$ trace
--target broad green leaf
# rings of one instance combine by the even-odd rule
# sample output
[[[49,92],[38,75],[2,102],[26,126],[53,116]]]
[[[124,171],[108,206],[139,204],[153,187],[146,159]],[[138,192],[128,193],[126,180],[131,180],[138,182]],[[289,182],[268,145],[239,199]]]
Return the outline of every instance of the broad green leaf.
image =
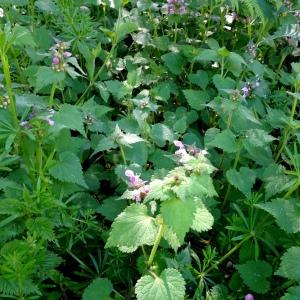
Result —
[[[300,247],[295,247],[297,246],[289,248],[286,252],[285,252],[281,258],[281,261],[279,269],[275,272],[275,274],[289,279],[291,280],[300,281]]]
[[[209,82],[209,78],[207,72],[203,71],[198,71],[197,73],[193,74],[189,74],[188,77],[189,81],[194,84],[200,87],[204,90],[205,90]]]
[[[186,234],[189,230],[193,223],[194,217],[195,212],[197,207],[196,203],[193,198],[189,198],[184,201],[179,199],[175,198],[174,199],[163,201],[161,204],[161,215],[164,221],[174,232],[177,236],[180,242],[183,243]]]
[[[111,281],[105,278],[96,278],[84,291],[82,298],[82,300],[108,300],[110,299],[110,295],[113,289],[113,287]]]
[[[237,265],[236,267],[240,274],[240,275],[244,282],[250,289],[259,294],[265,294],[270,288],[270,284],[268,280],[268,279],[272,274],[272,267],[267,262],[258,260],[259,261],[249,261],[244,264]]]
[[[148,216],[147,211],[147,207],[142,204],[132,204],[128,207],[120,214],[118,216],[113,223],[108,240],[107,239],[106,247],[126,247],[131,248],[137,247],[143,245],[153,245],[158,229],[154,218]]]
[[[122,82],[117,80],[108,80],[110,81],[105,81],[105,83],[109,92],[112,94],[115,99],[120,100],[121,100],[126,96],[130,94],[131,94],[132,88],[126,85]],[[103,95],[102,94],[100,95],[105,97],[104,98],[106,97]]]
[[[195,90],[187,89],[188,90],[183,90],[183,92],[187,101],[192,108],[196,110],[202,110],[204,109],[206,104],[209,102],[210,98],[208,93],[204,91]]]
[[[270,202],[258,204],[256,206],[266,211],[274,216],[279,227],[289,233],[296,233],[300,231],[300,207],[298,199],[274,199]]]
[[[297,286],[289,288],[287,293],[282,297],[281,296],[280,300],[299,300],[300,290],[300,285]]]
[[[231,90],[235,88],[236,84],[236,82],[232,79],[228,77],[224,78],[222,78],[222,76],[218,74],[217,74],[212,77],[213,81],[213,82],[215,86],[219,91],[222,90]]]
[[[83,175],[81,164],[79,159],[74,153],[70,152],[64,152],[59,155],[59,160],[54,166],[49,169],[49,173],[55,178],[63,182],[65,182],[74,183],[87,188]]]
[[[256,179],[256,176],[255,172],[247,167],[241,167],[239,171],[235,170],[236,169],[231,169],[226,172],[226,176],[230,184],[232,185],[242,192],[246,197],[250,197],[251,195],[251,190],[254,184]]]
[[[32,34],[29,30],[28,28],[21,26],[16,25],[13,30],[13,31],[15,35],[14,45],[19,46],[24,46],[35,47],[36,45]]]
[[[83,123],[83,119],[81,114],[77,107],[69,104],[63,104],[59,111],[54,114],[53,119],[55,123],[55,127],[69,128],[70,129],[75,130],[79,132],[83,135],[85,136],[85,133]]]
[[[137,282],[135,288],[135,292],[137,296],[137,300],[183,300],[185,295],[185,282],[181,274],[175,269],[169,268],[162,271],[161,275],[155,277],[148,275],[141,277]]]
[[[234,153],[237,151],[238,147],[236,142],[235,135],[228,129],[226,129],[220,132],[219,129],[215,128],[211,128],[206,131],[205,136],[205,146],[208,147],[216,147],[221,149],[229,153]]]
[[[133,22],[126,22],[121,24],[120,24],[116,30],[117,34],[117,41],[119,41],[123,39],[126,35],[131,33],[137,30],[138,28],[138,24]]]
[[[256,147],[263,147],[273,142],[273,141],[277,139],[275,138],[267,133],[267,132],[261,129],[249,129],[251,130],[247,130],[245,134],[245,140],[244,144],[246,144]]]
[[[96,208],[96,212],[100,213],[102,215],[108,220],[112,221],[125,209],[127,205],[127,201],[122,199],[108,198],[107,198],[101,203],[100,207]]]
[[[171,248],[176,252],[181,245],[181,244],[177,236],[174,232],[169,226],[165,225],[164,228],[163,234],[163,238],[167,241]]]
[[[166,141],[172,142],[174,140],[174,136],[172,130],[171,132],[170,128],[163,124],[159,123],[153,125],[150,132],[150,136],[159,147],[163,147],[166,145]]]
[[[232,52],[231,51],[227,59],[227,63],[226,65],[227,69],[231,71],[235,76],[239,76],[242,71],[242,65],[246,65],[246,63],[242,57],[236,53]]]
[[[207,231],[211,229],[213,225],[214,221],[214,219],[212,215],[205,206],[202,202],[201,200],[197,200],[197,206],[196,211],[194,214],[194,219],[191,228],[196,231],[201,232]]]
[[[60,83],[60,82],[64,81],[65,77],[65,72],[58,72],[49,67],[43,66],[39,66],[35,75],[36,79],[36,88],[38,91],[45,87],[46,87],[55,83],[56,84]]]
[[[204,62],[209,61],[213,61],[215,62],[220,61],[220,56],[219,56],[217,51],[215,50],[209,49],[205,49],[200,52],[200,54],[194,59],[197,61],[202,61]]]
[[[103,151],[104,151],[117,148],[118,146],[118,145],[110,136],[108,137],[102,137],[98,142],[93,153],[93,156],[96,153]]]
[[[51,0],[39,0],[35,2],[35,6],[40,10],[46,13],[51,14],[57,14],[59,11],[59,9],[55,3]]]
[[[172,53],[168,53],[162,56],[162,59],[172,74],[178,75],[182,73],[184,65],[184,59],[179,53],[175,53],[171,52]]]

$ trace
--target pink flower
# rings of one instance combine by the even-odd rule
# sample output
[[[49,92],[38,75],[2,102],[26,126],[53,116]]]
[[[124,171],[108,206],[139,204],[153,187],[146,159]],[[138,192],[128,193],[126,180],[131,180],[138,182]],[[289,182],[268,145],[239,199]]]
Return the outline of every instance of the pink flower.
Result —
[[[185,148],[184,144],[180,141],[179,140],[175,140],[174,143],[174,145],[180,149],[184,149]]]
[[[52,64],[54,65],[58,65],[60,62],[59,58],[56,56],[54,56],[52,60]]]
[[[131,170],[126,170],[125,173],[126,176],[129,177],[130,185],[132,187],[134,187],[142,183],[142,182],[138,175],[135,175],[133,171]]]
[[[254,300],[254,296],[253,295],[249,293],[249,295],[248,293],[245,297],[245,300]]]
[[[67,58],[72,56],[72,53],[67,51],[66,50],[63,54],[64,57]]]
[[[52,126],[56,123],[51,119],[48,119],[46,120],[49,125]]]

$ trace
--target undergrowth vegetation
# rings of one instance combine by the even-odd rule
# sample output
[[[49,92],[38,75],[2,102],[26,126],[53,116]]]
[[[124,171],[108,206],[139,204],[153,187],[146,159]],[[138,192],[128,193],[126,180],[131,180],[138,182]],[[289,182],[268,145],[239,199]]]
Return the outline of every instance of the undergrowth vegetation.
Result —
[[[284,300],[300,300],[300,123],[299,119],[300,77],[300,5],[299,1],[261,0],[226,1],[222,0],[170,0],[166,1],[134,0],[1,0],[0,7],[0,298],[4,299],[163,300],[279,299]]]

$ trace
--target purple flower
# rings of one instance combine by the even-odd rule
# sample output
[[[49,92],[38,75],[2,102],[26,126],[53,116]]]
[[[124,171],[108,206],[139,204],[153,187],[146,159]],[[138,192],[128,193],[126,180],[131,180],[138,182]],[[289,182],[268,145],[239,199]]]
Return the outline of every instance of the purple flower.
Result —
[[[249,295],[248,293],[245,297],[245,300],[254,300],[254,296],[253,295],[249,293]]]
[[[60,62],[59,58],[56,56],[54,56],[52,60],[52,64],[54,65],[58,65]]]
[[[243,94],[244,99],[245,98],[249,96],[250,94],[250,90],[248,86],[244,86],[241,90]]]
[[[182,15],[186,13],[186,6],[182,5],[183,6],[180,6],[179,10],[179,14]]]
[[[184,144],[180,141],[178,140],[174,140],[174,145],[180,149],[184,149],[185,148]]]
[[[143,183],[141,179],[140,179],[138,175],[135,175],[133,171],[131,170],[126,170],[125,173],[126,176],[129,177],[130,185],[132,187],[138,186]]]
[[[49,125],[52,126],[56,123],[51,119],[48,119],[46,120]]]
[[[72,53],[68,51],[65,51],[63,54],[64,57],[67,58],[72,56]]]

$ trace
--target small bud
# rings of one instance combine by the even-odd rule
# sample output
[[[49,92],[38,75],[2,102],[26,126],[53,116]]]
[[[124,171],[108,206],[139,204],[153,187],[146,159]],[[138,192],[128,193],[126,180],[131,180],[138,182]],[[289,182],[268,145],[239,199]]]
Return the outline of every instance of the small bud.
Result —
[[[51,119],[48,119],[46,120],[49,125],[52,126],[56,123]]]
[[[54,65],[58,65],[60,62],[59,58],[56,56],[54,56],[52,60],[52,64]]]
[[[254,296],[253,295],[249,293],[249,295],[248,293],[245,297],[245,300],[254,300]]]

